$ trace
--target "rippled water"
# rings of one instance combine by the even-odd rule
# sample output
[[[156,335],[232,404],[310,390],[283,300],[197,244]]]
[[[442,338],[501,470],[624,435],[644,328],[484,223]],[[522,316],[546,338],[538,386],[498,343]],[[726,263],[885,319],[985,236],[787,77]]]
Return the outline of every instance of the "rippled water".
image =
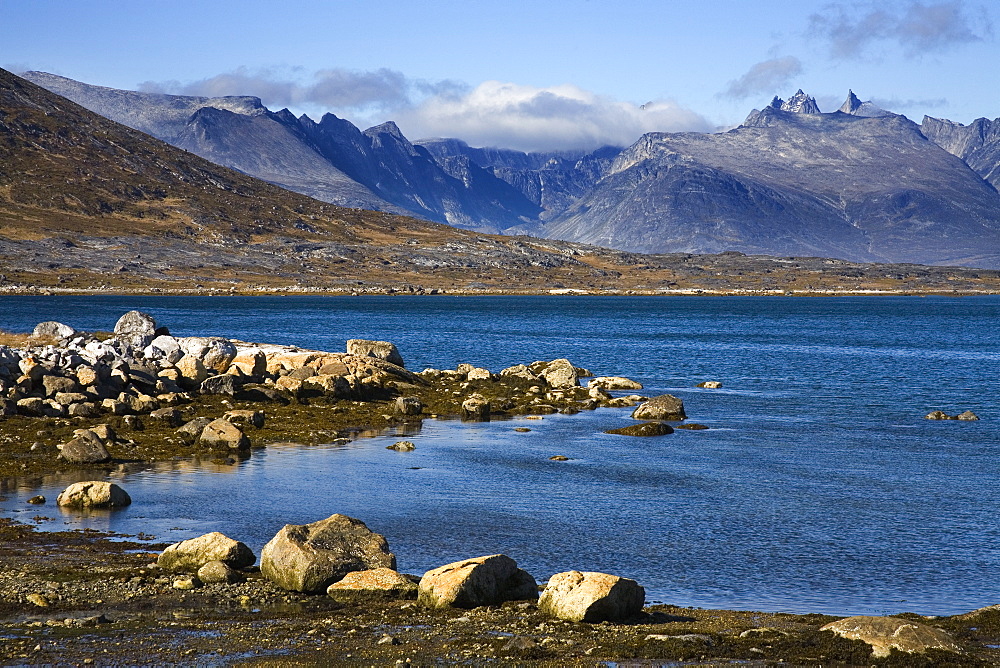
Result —
[[[259,549],[285,522],[306,523],[339,512],[358,517],[387,537],[402,570],[416,573],[458,558],[505,551],[539,579],[570,568],[607,571],[635,578],[647,588],[647,599],[693,606],[863,614],[908,611],[946,615],[1000,602],[998,419],[1000,415],[1000,298],[450,298],[18,298],[0,297],[0,328],[26,332],[39,320],[57,319],[82,329],[110,329],[123,311],[141,307],[179,335],[210,334],[336,350],[350,337],[396,341],[410,369],[451,366],[467,361],[497,369],[513,364],[563,356],[600,374],[623,374],[644,382],[647,394],[670,392],[683,398],[691,419],[712,429],[643,440],[605,435],[603,430],[630,423],[627,410],[601,409],[592,413],[476,424],[429,420],[410,439],[418,448],[409,454],[385,450],[399,434],[360,439],[346,446],[270,446],[235,466],[174,462],[119,476],[135,502],[123,511],[85,516],[23,505],[27,496],[40,492],[53,499],[69,478],[8,482],[3,512],[25,520],[37,514],[57,516],[48,528],[91,526],[176,540],[218,529]],[[922,416],[934,409],[977,412],[980,422],[932,422]],[[721,391],[693,388],[701,380],[723,380]],[[555,453],[573,458],[567,462],[548,461]]]

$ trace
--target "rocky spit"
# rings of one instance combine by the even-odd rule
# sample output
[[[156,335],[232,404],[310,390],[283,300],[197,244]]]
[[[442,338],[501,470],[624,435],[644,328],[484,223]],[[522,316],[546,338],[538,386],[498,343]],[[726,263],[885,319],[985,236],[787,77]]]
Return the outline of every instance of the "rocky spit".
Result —
[[[285,525],[257,556],[238,538],[215,532],[167,546],[148,536],[125,537],[78,531],[40,532],[23,523],[0,519],[0,655],[7,664],[314,663],[345,665],[603,665],[607,662],[790,665],[997,665],[1000,661],[1000,607],[949,618],[828,616],[684,609],[666,605],[646,606],[643,586],[622,574],[581,572],[569,565],[543,582],[517,566],[516,555],[442,555],[442,565],[422,574],[399,573],[389,538],[371,531],[361,518],[334,515],[305,525]],[[40,323],[29,346],[0,346],[0,434],[4,475],[25,478],[57,470],[81,469],[94,479],[69,486],[54,502],[68,511],[142,503],[103,477],[119,467],[183,455],[231,464],[274,441],[325,442],[436,415],[470,420],[634,406],[635,429],[615,430],[626,436],[663,436],[689,424],[682,401],[672,395],[644,398],[636,381],[616,376],[597,377],[564,359],[512,366],[496,373],[466,363],[453,370],[408,371],[400,351],[390,342],[350,340],[344,352],[326,352],[208,337],[174,337],[144,312],[125,313],[109,334],[82,333],[63,323]],[[25,496],[42,513],[49,501]],[[390,447],[405,451],[419,446],[402,440]]]

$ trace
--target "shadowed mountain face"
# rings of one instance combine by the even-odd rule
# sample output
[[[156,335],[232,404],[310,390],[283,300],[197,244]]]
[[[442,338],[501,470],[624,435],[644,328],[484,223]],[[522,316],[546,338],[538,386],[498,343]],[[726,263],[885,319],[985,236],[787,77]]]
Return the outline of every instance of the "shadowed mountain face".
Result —
[[[93,86],[42,72],[28,72],[25,78],[68,98],[101,115],[150,134],[214,162],[316,198],[344,206],[407,214],[463,228],[494,232],[534,222],[540,209],[487,170],[474,165],[444,170],[425,149],[411,144],[391,122],[362,132],[350,123],[328,113],[318,124],[306,116],[296,119],[289,111],[270,112],[254,97],[207,98],[143,93]]]
[[[837,112],[832,114],[792,113],[772,106],[751,115],[748,125],[720,134],[649,134],[617,157],[609,173],[562,216],[548,224],[543,233],[551,237],[633,249],[642,252],[677,250],[712,252],[734,249],[780,255],[816,254],[862,261],[901,261],[1000,267],[1000,195],[960,160],[926,139],[918,126],[901,116],[863,117]]]
[[[1000,190],[1000,117],[991,121],[985,118],[979,118],[967,126],[947,120],[925,116],[921,125],[923,134],[949,152],[965,161],[973,170],[996,188]]]

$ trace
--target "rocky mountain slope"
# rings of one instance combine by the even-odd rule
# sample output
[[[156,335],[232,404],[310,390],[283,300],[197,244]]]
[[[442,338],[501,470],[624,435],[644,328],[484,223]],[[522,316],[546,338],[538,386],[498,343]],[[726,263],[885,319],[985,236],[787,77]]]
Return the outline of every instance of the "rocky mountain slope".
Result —
[[[327,113],[318,124],[305,115],[297,118],[287,110],[272,113],[255,97],[212,98],[150,94],[89,85],[42,72],[28,72],[24,78],[72,100],[97,113],[220,164],[307,195],[339,205],[413,215],[463,228],[495,232],[534,221],[539,209],[489,171],[473,164],[444,170],[424,148],[411,144],[391,121],[363,132],[349,122]]]
[[[949,152],[965,161],[973,170],[996,188],[1000,189],[1000,117],[991,121],[985,118],[977,119],[967,126],[944,119],[937,119],[925,115],[920,127],[923,134]]]
[[[614,280],[639,262],[626,254],[567,244],[478,235],[444,225],[382,213],[332,206],[225,168],[102,117],[0,69],[0,281],[0,288],[37,285],[72,288],[123,289],[199,289],[206,285],[245,290],[312,286],[318,289],[363,290],[375,285],[378,290],[456,289],[472,283],[531,286],[540,289],[588,279]]]
[[[455,138],[410,142],[392,122],[363,131],[329,113],[319,121],[265,109],[256,98],[195,98],[144,94],[97,87],[37,72],[27,76],[91,106],[94,110],[142,128],[190,152],[321,200],[372,210],[407,213],[460,227],[583,242],[638,252],[715,253],[730,250],[771,255],[821,255],[861,262],[914,262],[1000,268],[1000,196],[988,180],[997,180],[997,123],[982,119],[968,127],[928,118],[922,127],[856,97],[852,91],[839,112],[821,114],[814,99],[799,90],[788,102],[777,98],[766,108],[752,111],[743,125],[725,134],[651,133],[624,151],[610,146],[591,153],[532,153],[471,147]]]
[[[734,249],[757,253],[822,255],[857,260],[1000,267],[1000,194],[966,165],[921,134],[920,127],[900,115],[862,116],[839,112],[824,114],[792,110],[778,99],[764,110],[752,112],[743,125],[726,133],[650,133],[616,157],[607,175],[563,214],[542,228],[545,236],[647,252],[677,251],[712,252]],[[793,108],[812,108],[796,99]]]

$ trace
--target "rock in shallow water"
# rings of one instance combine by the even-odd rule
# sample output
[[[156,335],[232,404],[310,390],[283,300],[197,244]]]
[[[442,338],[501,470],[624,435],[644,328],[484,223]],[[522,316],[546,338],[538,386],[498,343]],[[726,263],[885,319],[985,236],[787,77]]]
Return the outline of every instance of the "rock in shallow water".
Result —
[[[664,394],[652,398],[638,406],[632,414],[633,419],[644,420],[683,420],[687,418],[682,400],[670,394]]]
[[[640,437],[647,437],[665,435],[673,433],[674,429],[668,425],[661,422],[646,422],[620,428],[604,431],[608,434],[621,435]]]
[[[89,481],[71,484],[57,497],[57,505],[65,507],[88,508],[102,508],[123,507],[131,504],[131,498],[122,488],[115,484],[102,481]]]

